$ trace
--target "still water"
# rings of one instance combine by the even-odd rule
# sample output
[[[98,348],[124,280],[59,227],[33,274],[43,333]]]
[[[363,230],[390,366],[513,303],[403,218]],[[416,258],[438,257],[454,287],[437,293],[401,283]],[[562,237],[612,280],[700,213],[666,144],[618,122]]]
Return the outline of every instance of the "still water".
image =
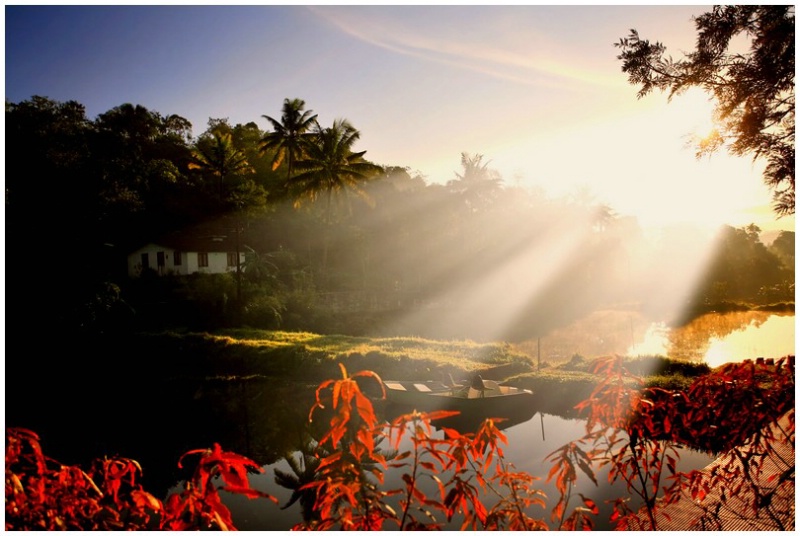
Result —
[[[705,315],[694,320],[685,326],[669,329],[662,323],[654,323],[650,325],[641,343],[631,348],[630,353],[667,355],[683,359],[704,361],[713,368],[728,362],[740,362],[746,359],[754,359],[759,357],[778,358],[795,354],[795,315],[780,315],[763,312],[749,311]]]
[[[545,459],[552,452],[565,444],[582,436],[584,432],[584,421],[577,419],[572,419],[537,412],[526,421],[504,429],[509,444],[503,448],[506,461],[512,463],[516,469],[537,477],[539,481],[536,487],[546,495],[546,507],[532,507],[527,512],[530,516],[550,522],[550,513],[559,496],[554,484],[544,482],[551,466]],[[285,510],[264,500],[257,506],[247,499],[228,495],[224,500],[232,510],[237,527],[241,530],[288,530],[301,519],[301,507],[296,503]],[[600,513],[594,520],[596,530],[614,530],[609,520],[612,512],[611,500],[629,495],[622,483],[608,484],[607,479],[608,470],[597,469],[597,486],[587,477],[581,474],[570,507],[579,506],[576,502],[579,492],[592,499],[599,505]],[[277,497],[281,505],[285,505],[292,494],[275,483],[274,475],[276,470],[292,474],[292,469],[284,459],[264,467],[264,474],[251,477],[252,485]],[[704,453],[685,449],[680,452],[679,470],[687,471],[704,467],[713,459]],[[384,489],[399,489],[403,487],[401,470],[390,470],[386,471]],[[425,486],[426,480],[421,479],[423,492],[433,497],[437,494],[433,484]],[[459,530],[461,517],[457,518],[445,526],[445,530]],[[437,439],[445,438],[442,431],[434,429],[433,437]],[[400,451],[411,448],[410,442],[404,438]],[[391,531],[396,528],[392,525],[384,528]],[[437,520],[445,522],[440,515]]]
[[[562,361],[576,354],[589,358],[598,356],[615,354],[632,356],[663,355],[695,362],[704,362],[713,367],[729,362],[735,362],[762,357],[775,359],[795,354],[795,314],[752,311],[706,314],[682,326],[670,327],[664,321],[650,319],[638,312],[619,310],[595,311],[579,321],[554,331],[538,340],[530,341],[521,345],[522,349],[533,356],[539,355],[543,361]]]

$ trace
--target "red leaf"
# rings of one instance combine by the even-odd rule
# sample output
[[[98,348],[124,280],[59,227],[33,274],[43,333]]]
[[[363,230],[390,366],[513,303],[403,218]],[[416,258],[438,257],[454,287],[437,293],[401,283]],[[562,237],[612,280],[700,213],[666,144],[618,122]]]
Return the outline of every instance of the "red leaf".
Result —
[[[564,512],[565,506],[564,502],[563,501],[559,501],[554,509],[553,509],[551,518],[554,520],[560,520],[562,517]]]
[[[136,506],[140,508],[149,508],[156,511],[162,510],[163,506],[161,502],[149,493],[139,490],[132,490],[131,496]]]
[[[584,503],[591,512],[592,514],[597,515],[599,514],[599,510],[596,504],[592,499],[588,498],[581,494],[579,494]]]

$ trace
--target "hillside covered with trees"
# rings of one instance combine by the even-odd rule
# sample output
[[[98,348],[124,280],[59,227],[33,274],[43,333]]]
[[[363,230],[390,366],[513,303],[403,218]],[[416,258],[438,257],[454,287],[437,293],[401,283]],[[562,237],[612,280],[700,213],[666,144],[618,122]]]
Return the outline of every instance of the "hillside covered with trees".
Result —
[[[206,328],[244,326],[358,334],[400,334],[439,337],[529,339],[602,306],[627,304],[659,316],[664,298],[685,282],[672,279],[676,251],[701,251],[695,233],[671,231],[654,240],[646,236],[633,217],[621,217],[583,192],[553,200],[538,189],[507,185],[483,155],[463,153],[450,181],[434,183],[404,167],[371,162],[357,145],[361,133],[344,118],[323,127],[301,99],[285,99],[279,119],[265,115],[273,130],[263,131],[254,123],[230,125],[226,119],[210,119],[205,131],[194,137],[188,120],[128,103],[90,119],[81,104],[35,96],[27,101],[6,104],[7,162],[6,201],[8,252],[30,251],[29,255],[9,257],[6,281],[20,289],[8,297],[10,324],[46,323],[52,330],[89,333],[172,327]],[[721,305],[751,307],[794,301],[794,233],[784,232],[769,245],[761,241],[758,227],[722,228],[712,260],[685,308],[690,311]],[[127,278],[125,256],[144,243],[173,233],[196,234],[202,229],[224,234],[238,233],[247,258],[239,274]]]

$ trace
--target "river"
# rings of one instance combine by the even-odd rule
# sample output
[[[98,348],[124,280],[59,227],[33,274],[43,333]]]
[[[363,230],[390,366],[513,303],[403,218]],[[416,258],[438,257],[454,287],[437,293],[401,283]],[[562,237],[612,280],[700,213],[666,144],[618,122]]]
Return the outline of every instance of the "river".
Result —
[[[705,314],[682,326],[670,327],[663,321],[650,319],[638,312],[621,310],[606,310],[595,312],[565,327],[555,330],[543,338],[527,341],[518,346],[533,357],[539,356],[542,361],[564,361],[577,354],[587,358],[616,354],[632,356],[663,355],[694,362],[704,362],[713,367],[729,362],[736,362],[761,357],[774,359],[795,354],[795,314],[751,311]]]
[[[584,421],[537,412],[527,420],[504,429],[508,442],[503,448],[506,460],[514,465],[515,469],[536,476],[539,480],[536,487],[546,495],[546,507],[530,507],[527,512],[531,517],[550,521],[550,513],[559,496],[554,484],[545,482],[551,465],[544,459],[552,452],[569,442],[580,438],[584,432]],[[301,519],[301,509],[298,503],[285,510],[264,500],[257,507],[251,500],[228,495],[224,502],[231,508],[239,530],[288,530]],[[596,530],[613,530],[610,520],[612,505],[605,502],[629,495],[621,481],[610,485],[607,481],[608,469],[597,469],[598,486],[581,473],[570,506],[575,508],[578,492],[595,500],[600,510],[594,521]],[[252,485],[277,497],[285,505],[292,493],[274,483],[275,470],[291,474],[292,470],[286,460],[280,460],[276,463],[264,466],[264,474],[251,477]],[[698,469],[707,465],[713,459],[704,453],[683,449],[680,453],[679,470]],[[389,469],[385,474],[385,489],[402,489],[401,471]],[[436,496],[436,490],[432,482],[421,479],[423,491],[431,497]],[[445,530],[459,530],[460,518],[456,518],[453,522],[445,525]],[[433,438],[444,439],[444,433],[434,427]],[[404,439],[399,450],[410,449],[410,440]],[[438,521],[446,521],[439,516]]]

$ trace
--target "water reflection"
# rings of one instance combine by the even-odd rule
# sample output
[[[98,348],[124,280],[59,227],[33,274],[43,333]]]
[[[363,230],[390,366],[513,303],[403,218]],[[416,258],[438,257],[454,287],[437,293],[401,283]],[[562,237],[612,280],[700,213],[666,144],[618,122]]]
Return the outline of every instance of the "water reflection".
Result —
[[[669,327],[666,322],[651,319],[636,311],[618,310],[596,311],[566,327],[554,331],[541,338],[519,344],[520,349],[535,357],[539,356],[542,362],[562,362],[577,354],[588,358],[614,354],[634,356],[661,355],[692,361],[703,361],[713,367],[728,362],[737,362],[758,357],[777,358],[795,354],[795,319],[793,313],[750,311],[706,314],[681,327]]]
[[[662,349],[661,354],[681,359],[706,362],[710,366],[715,367],[728,362],[738,362],[759,357],[778,358],[795,353],[795,322],[794,315],[753,311],[703,315],[684,326],[670,329],[662,324],[655,324],[651,326],[643,345],[655,350]]]
[[[26,427],[39,433],[44,453],[64,464],[86,466],[94,458],[117,455],[137,460],[143,468],[142,484],[150,491],[163,498],[170,487],[187,478],[189,474],[176,467],[180,456],[190,450],[211,447],[215,441],[225,450],[246,455],[261,465],[272,464],[289,452],[296,451],[308,432],[306,424],[314,393],[314,387],[285,381],[257,379],[246,381],[208,380],[133,381],[120,377],[108,382],[89,378],[58,379],[36,378],[38,388],[57,404],[6,404],[6,427]],[[23,394],[15,392],[16,386],[9,386],[8,400],[19,400]]]
[[[459,414],[433,421],[433,425],[437,428],[451,428],[463,434],[476,431],[485,418],[480,415]],[[537,412],[535,405],[522,404],[496,417],[496,428],[504,430],[532,419]],[[384,419],[390,422],[401,415],[411,412],[415,408],[394,404],[385,404],[382,408],[382,414]]]

